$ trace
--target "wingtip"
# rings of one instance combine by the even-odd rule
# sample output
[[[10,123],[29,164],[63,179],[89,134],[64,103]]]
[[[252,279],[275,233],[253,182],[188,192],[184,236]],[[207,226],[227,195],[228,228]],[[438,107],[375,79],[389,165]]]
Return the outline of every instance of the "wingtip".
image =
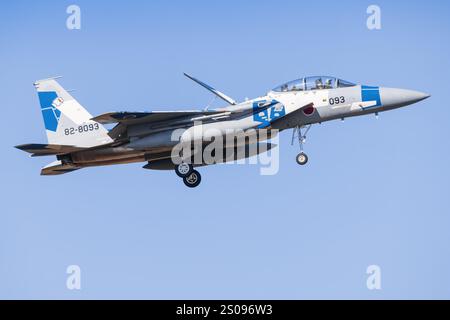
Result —
[[[26,145],[22,144],[21,145],[17,145],[13,147],[17,149],[24,151],[23,150]]]

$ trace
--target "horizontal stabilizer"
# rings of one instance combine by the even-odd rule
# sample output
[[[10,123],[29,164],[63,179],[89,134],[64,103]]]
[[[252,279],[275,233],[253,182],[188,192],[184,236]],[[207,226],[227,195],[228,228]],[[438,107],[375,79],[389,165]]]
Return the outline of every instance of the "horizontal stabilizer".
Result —
[[[80,167],[78,167],[72,164],[63,164],[62,161],[58,160],[51,163],[44,167],[41,171],[41,175],[59,175],[71,172],[80,169]]]
[[[23,145],[16,146],[17,149],[30,153],[34,156],[43,156],[56,155],[65,154],[86,149],[87,148],[83,148],[65,145],[47,144],[25,144]]]

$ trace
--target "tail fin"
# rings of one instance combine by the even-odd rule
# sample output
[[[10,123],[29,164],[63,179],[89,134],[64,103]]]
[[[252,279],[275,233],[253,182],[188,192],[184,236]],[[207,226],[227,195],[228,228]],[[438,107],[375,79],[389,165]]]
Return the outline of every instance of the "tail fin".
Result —
[[[38,80],[34,85],[37,90],[45,127],[49,144],[64,145],[82,147],[90,147],[112,142],[113,140],[109,137],[108,132],[100,123],[90,120],[93,116],[86,110],[61,86],[53,79]]]

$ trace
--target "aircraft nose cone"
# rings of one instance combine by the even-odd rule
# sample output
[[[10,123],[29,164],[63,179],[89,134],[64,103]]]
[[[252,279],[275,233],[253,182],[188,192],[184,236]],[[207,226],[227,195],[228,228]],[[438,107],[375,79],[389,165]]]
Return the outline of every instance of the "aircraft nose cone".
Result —
[[[403,89],[389,88],[380,88],[380,92],[381,102],[384,107],[391,108],[395,108],[409,105],[427,99],[430,95],[422,92]]]

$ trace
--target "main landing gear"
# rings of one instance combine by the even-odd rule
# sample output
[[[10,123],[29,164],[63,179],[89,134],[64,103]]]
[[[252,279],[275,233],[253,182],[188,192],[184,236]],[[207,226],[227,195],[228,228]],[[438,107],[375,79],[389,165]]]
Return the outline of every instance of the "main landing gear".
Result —
[[[175,169],[175,173],[180,177],[183,178],[189,175],[193,170],[193,166],[190,164],[183,162],[179,163],[181,164],[176,165]]]
[[[175,172],[178,176],[182,178],[184,183],[187,187],[194,188],[198,186],[200,184],[201,180],[201,176],[199,172],[193,169],[193,168],[192,164],[190,164],[182,162],[175,167]]]
[[[303,148],[304,144],[306,141],[306,136],[309,131],[311,127],[311,123],[310,125],[302,126],[298,126],[293,129],[293,134],[291,143],[293,146],[295,138],[297,138],[300,147],[300,151],[301,151],[296,157],[296,162],[300,165],[302,166],[307,164],[308,162],[308,157],[305,152],[304,154]]]

